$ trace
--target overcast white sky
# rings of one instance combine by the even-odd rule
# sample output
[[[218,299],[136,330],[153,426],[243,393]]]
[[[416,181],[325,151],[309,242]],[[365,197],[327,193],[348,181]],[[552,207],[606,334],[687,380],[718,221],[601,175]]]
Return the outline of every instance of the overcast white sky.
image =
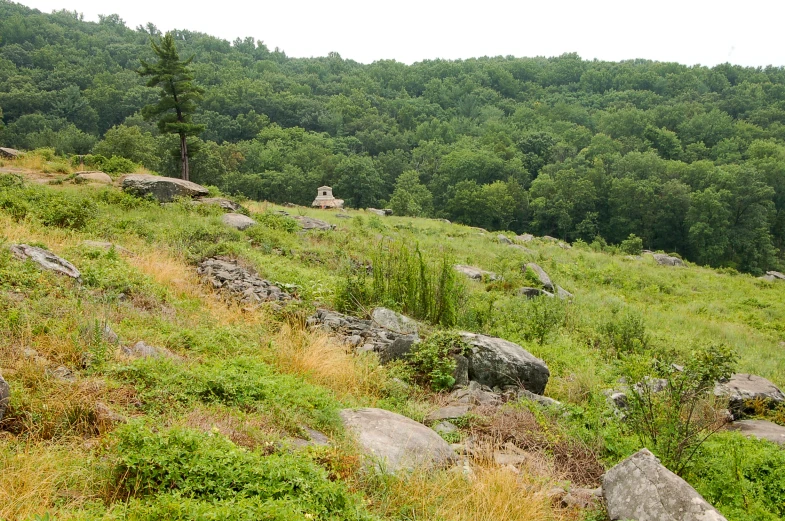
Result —
[[[128,2],[105,0],[20,0],[24,4],[46,12],[65,8],[83,13],[87,20],[97,21],[99,14],[118,14],[130,28],[151,22],[164,31],[176,28],[203,32],[229,40],[249,36],[264,41],[270,49],[277,47],[294,57],[322,56],[332,51],[365,64],[381,59],[394,59],[406,63],[435,58],[450,59],[501,55],[528,56],[553,56],[575,51],[585,59],[617,60],[640,58],[711,66],[726,62],[750,66],[785,65],[785,44],[782,40],[784,0],[658,0],[652,1],[618,0],[463,1],[405,0],[382,2],[351,0],[284,0],[251,2],[236,0],[204,2],[196,0],[135,0]]]

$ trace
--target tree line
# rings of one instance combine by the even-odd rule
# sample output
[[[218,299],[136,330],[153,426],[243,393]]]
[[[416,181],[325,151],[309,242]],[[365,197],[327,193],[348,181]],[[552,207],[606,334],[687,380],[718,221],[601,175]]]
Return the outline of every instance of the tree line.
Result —
[[[326,184],[351,207],[390,206],[398,214],[445,218],[475,226],[555,236],[565,240],[620,242],[635,233],[647,248],[677,253],[696,262],[756,273],[783,266],[785,247],[785,68],[753,68],[724,64],[712,68],[641,60],[619,62],[587,61],[572,53],[550,58],[489,57],[456,61],[430,60],[408,65],[389,60],[363,65],[334,54],[317,58],[291,58],[250,38],[228,41],[186,30],[169,33],[181,57],[194,57],[188,66],[201,96],[187,127],[200,135],[188,138],[191,180],[257,199],[309,205],[318,186]],[[165,36],[152,24],[131,29],[116,15],[102,16],[97,23],[85,22],[77,12],[62,11],[47,14],[4,0],[0,0],[0,143],[23,149],[51,147],[64,154],[92,154],[125,158],[165,175],[181,176],[180,143],[186,138],[145,118],[142,108],[159,104],[158,92],[138,74],[142,63],[152,64],[157,55],[149,43]]]

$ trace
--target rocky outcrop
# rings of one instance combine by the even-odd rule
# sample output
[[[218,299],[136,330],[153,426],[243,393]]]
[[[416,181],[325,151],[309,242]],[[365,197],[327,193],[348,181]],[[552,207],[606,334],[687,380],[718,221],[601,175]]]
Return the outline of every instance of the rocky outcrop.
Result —
[[[762,403],[772,406],[785,401],[785,396],[778,387],[770,381],[760,376],[742,373],[732,375],[730,379],[717,384],[714,391],[714,395],[727,397],[729,401],[729,407],[733,414],[738,416],[754,411],[753,402]]]
[[[455,454],[448,444],[434,431],[415,421],[395,413],[380,409],[364,408],[355,410],[345,409],[340,412],[340,416],[346,428],[355,435],[364,454],[368,465],[387,473],[395,473],[402,470],[427,469],[443,468],[452,465],[456,460]]]
[[[729,424],[727,429],[739,432],[745,436],[752,437],[773,442],[781,445],[785,445],[785,427],[779,425],[769,421],[763,420],[741,420]]]
[[[243,208],[240,204],[228,199],[220,197],[204,197],[194,201],[196,203],[201,204],[216,205],[228,212],[240,212]]]
[[[293,219],[295,219],[303,230],[316,230],[325,231],[333,229],[334,225],[321,220],[305,216],[294,216]]]
[[[549,276],[538,264],[534,263],[529,263],[524,265],[523,271],[526,272],[527,269],[531,269],[536,276],[538,280],[542,285],[544,289],[551,293],[555,293],[555,287]]]
[[[10,400],[10,385],[6,382],[2,376],[0,376],[0,420],[2,420],[5,412],[9,404]]]
[[[122,187],[124,191],[140,196],[150,195],[160,202],[171,202],[177,197],[188,197],[192,198],[206,196],[209,194],[208,190],[204,187],[195,183],[181,179],[144,174],[131,174],[124,177],[122,181]]]
[[[418,327],[416,321],[403,315],[386,308],[378,307],[373,310],[371,316],[372,321],[377,325],[389,331],[403,335],[418,335]]]
[[[508,236],[501,234],[497,234],[497,239],[500,243],[509,245],[513,244],[513,241],[507,237]]]
[[[685,266],[683,261],[680,258],[667,255],[668,254],[654,253],[652,255],[655,260],[658,264],[666,266],[681,267]]]
[[[636,521],[725,521],[727,520],[685,481],[661,465],[658,459],[645,448],[613,467],[603,476],[602,489],[605,498],[608,515],[611,521],[627,520]]]
[[[527,243],[533,241],[535,237],[531,234],[522,234],[517,236],[516,235],[515,240],[518,242],[523,243]]]
[[[22,155],[20,151],[12,148],[4,147],[0,147],[0,158],[11,159],[16,159]]]
[[[325,309],[319,309],[313,316],[308,319],[308,324],[313,327],[318,326],[326,331],[337,334],[344,342],[352,346],[359,352],[376,352],[383,363],[405,357],[410,351],[413,345],[420,340],[411,324],[412,320],[404,317],[405,321],[400,319],[388,320],[389,314],[393,312],[384,308],[377,308],[371,313],[378,318],[385,317],[381,321],[393,329],[387,329],[374,320],[365,320]],[[398,331],[411,331],[415,333],[401,333]]]
[[[197,269],[197,273],[216,290],[222,290],[228,293],[232,299],[245,304],[256,304],[264,302],[283,302],[292,300],[294,297],[269,281],[262,279],[248,269],[241,266],[234,260],[219,258],[210,258],[201,262]]]
[[[241,231],[246,229],[256,224],[256,221],[249,217],[245,215],[237,213],[225,213],[221,218],[223,224]]]
[[[103,172],[97,171],[93,171],[89,172],[83,172],[77,173],[74,179],[76,183],[91,183],[112,184],[113,182],[112,178],[107,174]]]
[[[38,247],[30,246],[26,244],[16,244],[10,246],[10,250],[17,259],[22,260],[31,260],[47,270],[56,272],[78,280],[82,277],[79,270],[69,262],[48,251]]]
[[[550,375],[549,370],[545,363],[532,355],[518,344],[499,338],[478,334],[463,332],[460,337],[470,346],[469,361],[469,379],[492,388],[521,387],[536,394],[543,394]]]
[[[498,278],[496,274],[492,272],[483,270],[479,268],[473,266],[463,265],[455,265],[454,269],[459,272],[474,280],[497,280]]]

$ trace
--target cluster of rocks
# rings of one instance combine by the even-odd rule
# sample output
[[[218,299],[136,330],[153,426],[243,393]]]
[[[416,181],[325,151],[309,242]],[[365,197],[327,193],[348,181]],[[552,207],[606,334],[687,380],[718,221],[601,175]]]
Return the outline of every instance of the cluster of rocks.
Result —
[[[197,269],[198,274],[215,289],[225,291],[231,295],[233,299],[245,304],[256,304],[264,302],[283,302],[293,300],[293,296],[272,283],[259,277],[251,271],[239,265],[237,261],[224,258],[208,258],[200,263]]]

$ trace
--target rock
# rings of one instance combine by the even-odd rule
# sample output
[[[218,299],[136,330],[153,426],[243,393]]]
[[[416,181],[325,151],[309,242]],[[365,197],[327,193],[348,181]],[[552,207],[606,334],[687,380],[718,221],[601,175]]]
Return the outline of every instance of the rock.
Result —
[[[16,159],[23,154],[18,150],[11,148],[4,147],[0,147],[0,157],[8,159]]]
[[[440,421],[431,428],[440,435],[452,434],[458,432],[458,427],[452,423],[448,421]]]
[[[336,214],[335,218],[347,219],[351,219],[352,217],[351,215],[345,214],[339,213],[341,214]]]
[[[474,280],[482,280],[486,279],[492,281],[498,278],[496,274],[492,272],[486,271],[476,267],[464,265],[455,265],[454,269],[459,272]]]
[[[552,293],[555,293],[555,287],[547,273],[536,263],[529,263],[524,266],[524,273],[527,269],[531,269],[533,271],[544,288],[546,290]]]
[[[10,386],[2,376],[0,376],[0,421],[2,420],[5,412],[10,402]]]
[[[771,406],[785,401],[785,396],[771,381],[756,375],[739,373],[732,375],[728,381],[719,383],[715,386],[714,395],[719,396],[726,396],[729,400],[729,407],[734,415],[741,415],[748,412],[755,412],[751,402],[761,402]]]
[[[294,300],[293,296],[272,283],[259,277],[248,269],[241,266],[234,260],[216,257],[207,259],[201,262],[197,268],[197,272],[205,282],[215,289],[224,291],[231,299],[244,304],[260,304],[264,302],[284,302]]]
[[[526,243],[530,242],[534,240],[534,236],[531,234],[522,234],[515,237],[515,241],[522,243]]]
[[[489,390],[483,389],[481,385],[476,382],[471,382],[467,388],[457,389],[450,393],[448,397],[448,401],[451,405],[460,404],[464,404],[474,406],[487,406],[498,405],[501,401],[500,397],[496,394]]]
[[[776,280],[785,280],[785,274],[782,273],[777,271],[768,271],[767,270],[766,275],[772,277]]]
[[[526,297],[530,299],[535,298],[541,296],[554,297],[554,294],[539,288],[529,287],[523,287],[518,290],[518,295]]]
[[[642,449],[608,471],[602,478],[602,491],[606,501],[607,512],[611,521],[623,520],[642,521],[725,521],[727,520],[685,481],[661,465],[658,459],[646,449]]]
[[[292,218],[295,219],[303,230],[318,230],[325,231],[333,229],[335,225],[332,225],[324,221],[317,219],[305,216],[296,216]]]
[[[145,174],[131,174],[124,177],[122,181],[122,186],[123,190],[136,195],[143,196],[150,194],[159,202],[171,202],[177,197],[188,197],[192,198],[206,196],[209,194],[208,190],[204,187],[195,183],[181,179]]]
[[[85,183],[92,182],[106,184],[112,184],[113,182],[112,178],[107,174],[103,172],[97,171],[93,171],[89,172],[81,172],[75,175],[75,181],[78,183]]]
[[[294,438],[291,442],[296,446],[301,448],[310,447],[326,447],[330,445],[330,441],[328,437],[322,433],[313,429],[304,426],[300,428],[304,431],[308,438],[307,439],[299,438]]]
[[[416,335],[403,335],[396,338],[388,345],[382,349],[378,350],[380,361],[382,363],[387,363],[393,360],[405,358],[410,352],[414,344],[419,342],[419,337]]]
[[[760,280],[763,280],[769,282],[774,282],[778,280],[776,277],[766,274],[768,275],[764,275],[757,278]]]
[[[81,246],[89,248],[106,250],[108,251],[114,249],[118,253],[131,256],[132,252],[120,246],[110,242],[104,241],[85,240],[80,243]]]
[[[122,346],[119,351],[124,355],[131,358],[168,358],[177,360],[182,358],[165,348],[151,346],[142,341],[140,341],[130,347]]]
[[[564,508],[569,508],[586,509],[591,508],[599,504],[602,496],[602,489],[590,489],[575,487],[571,487],[570,491],[561,498],[561,506]]]
[[[251,226],[256,224],[256,221],[249,217],[242,214],[236,213],[226,213],[221,217],[221,221],[226,225],[241,231],[246,229]]]
[[[545,240],[552,242],[559,242],[557,241],[559,240],[554,237],[547,235],[542,236],[542,239]]]
[[[384,209],[366,208],[366,211],[374,214],[380,216],[390,216],[394,213],[392,209]]]
[[[209,204],[216,205],[228,212],[238,212],[244,208],[240,204],[228,199],[220,197],[203,197],[193,202],[204,204]]]
[[[729,430],[737,431],[748,437],[755,437],[759,439],[770,441],[781,445],[785,445],[785,427],[779,425],[769,421],[763,420],[742,420],[731,423],[728,427]]]
[[[73,382],[76,380],[76,376],[71,370],[64,366],[60,365],[53,369],[46,371],[51,375],[58,380],[66,382]]]
[[[66,275],[72,278],[79,280],[81,277],[79,270],[69,262],[44,249],[23,244],[10,245],[10,249],[16,258],[23,260],[28,259],[38,264],[45,269]]]
[[[345,409],[340,412],[340,416],[346,428],[354,433],[369,463],[385,473],[395,473],[401,470],[444,468],[453,464],[456,460],[456,456],[448,444],[434,431],[411,419],[385,410],[372,408],[364,408],[355,410]]]
[[[497,239],[500,243],[509,245],[513,244],[513,241],[511,240],[506,236],[502,234],[498,234],[500,235],[497,235]]]
[[[102,335],[102,339],[106,342],[113,345],[119,345],[119,339],[118,335],[114,332],[108,324],[105,324],[101,331]]]
[[[555,399],[539,395],[531,392],[525,389],[521,389],[517,394],[518,398],[522,398],[539,404],[545,407],[555,407],[557,408],[562,406],[562,403]]]
[[[560,286],[556,285],[556,294],[559,298],[563,300],[567,300],[571,299],[575,296],[574,295]]]
[[[463,332],[461,335],[464,341],[470,345],[471,351],[469,358],[469,379],[490,387],[519,386],[536,394],[542,394],[547,384],[550,374],[545,363],[532,355],[517,344],[498,338],[477,334]]]
[[[425,423],[438,422],[438,421],[454,419],[463,417],[468,413],[470,408],[469,405],[452,405],[437,409],[426,416],[424,420]]]
[[[113,411],[105,404],[102,402],[96,402],[94,406],[94,411],[98,422],[103,424],[108,427],[114,424],[121,423],[127,423],[128,419],[124,416]]]
[[[655,253],[652,255],[656,262],[661,265],[668,266],[673,266],[684,267],[684,262],[677,257],[670,256],[665,254]]]
[[[418,335],[418,324],[412,319],[386,308],[378,307],[372,311],[371,318],[376,325],[393,332],[403,335]]]
[[[456,363],[455,369],[453,373],[454,382],[454,386],[465,386],[469,385],[469,362],[468,358],[460,354],[453,354],[452,356]]]

